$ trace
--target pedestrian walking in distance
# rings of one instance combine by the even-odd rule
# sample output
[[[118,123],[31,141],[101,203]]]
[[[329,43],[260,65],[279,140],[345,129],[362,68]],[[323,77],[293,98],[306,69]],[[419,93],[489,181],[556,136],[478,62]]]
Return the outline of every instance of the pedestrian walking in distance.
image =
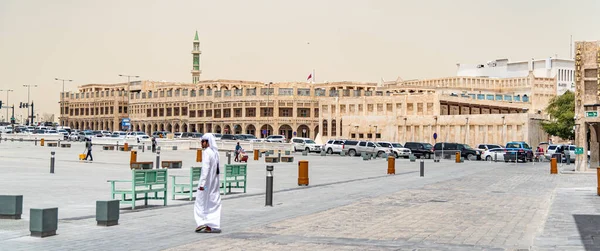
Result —
[[[88,160],[88,156],[90,159],[90,161],[93,161],[92,150],[92,144],[91,139],[87,138],[86,138],[86,147],[87,153],[85,159],[86,160]]]
[[[200,233],[220,233],[221,231],[220,227],[221,207],[219,172],[219,154],[215,138],[213,134],[209,133],[202,136],[201,144],[203,149],[201,175],[196,195],[196,199],[194,207],[194,214],[197,227],[195,232]]]

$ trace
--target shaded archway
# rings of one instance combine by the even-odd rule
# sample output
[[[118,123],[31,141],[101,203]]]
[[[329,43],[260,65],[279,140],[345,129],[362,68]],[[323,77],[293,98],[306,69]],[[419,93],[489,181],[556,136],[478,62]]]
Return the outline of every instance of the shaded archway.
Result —
[[[272,135],[273,129],[274,128],[270,125],[266,124],[262,126],[261,125],[260,134],[261,138],[265,138],[271,135]]]
[[[182,132],[180,131],[180,127],[179,123],[175,123],[174,128],[174,129],[173,133],[178,132]]]
[[[233,132],[234,130],[234,134],[242,134],[242,129],[241,125],[237,124],[236,124],[232,127],[234,128]]]
[[[315,140],[318,133],[319,135],[319,126],[317,125],[314,130],[314,134]]]
[[[225,125],[224,128],[224,134],[231,134],[232,132],[230,125]]]
[[[306,138],[310,138],[310,128],[308,126],[304,125],[300,125],[297,130],[297,136],[300,137]]]
[[[188,126],[185,122],[182,126],[182,132],[188,132]]]
[[[334,137],[338,136],[337,135],[337,128],[336,121],[334,118],[331,122],[331,135],[329,136]]]
[[[221,131],[221,127],[222,126],[218,125],[216,126],[215,127],[215,131],[214,129],[215,133],[221,133],[222,129]]]
[[[168,124],[167,126],[167,130],[169,133],[173,133],[173,129],[172,131],[173,128],[171,124]]]
[[[285,136],[288,140],[292,138],[293,136],[293,130],[290,125],[284,124],[279,127],[278,134],[281,135]]]
[[[246,129],[246,133],[249,134],[257,136],[256,135],[256,129],[254,125],[250,124],[251,125],[247,125]]]

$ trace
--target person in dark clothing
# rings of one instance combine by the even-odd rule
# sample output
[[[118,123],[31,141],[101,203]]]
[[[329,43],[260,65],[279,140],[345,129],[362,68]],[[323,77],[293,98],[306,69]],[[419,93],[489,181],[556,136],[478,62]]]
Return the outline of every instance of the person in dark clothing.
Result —
[[[238,141],[235,149],[235,156],[234,160],[235,162],[239,162],[239,156],[242,149],[242,147],[241,147],[239,142]]]
[[[88,160],[88,156],[90,159],[90,161],[93,161],[92,150],[92,144],[91,139],[87,139],[86,137],[86,144],[87,154],[85,160]]]
[[[156,151],[156,147],[157,143],[156,141],[156,137],[152,137],[152,152],[155,153]]]

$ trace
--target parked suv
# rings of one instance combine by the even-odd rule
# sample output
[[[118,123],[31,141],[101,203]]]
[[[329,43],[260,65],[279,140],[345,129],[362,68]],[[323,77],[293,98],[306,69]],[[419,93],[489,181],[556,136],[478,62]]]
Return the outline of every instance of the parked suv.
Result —
[[[415,142],[406,142],[404,146],[406,148],[410,149],[412,154],[416,157],[419,158],[423,157],[426,159],[430,159],[434,154],[433,147],[434,146],[429,143]]]
[[[487,150],[499,148],[503,148],[502,146],[495,144],[479,144],[477,147],[477,149],[479,149],[483,151],[487,151]]]
[[[441,142],[436,144],[433,148],[435,152],[442,151],[448,151],[443,153],[443,158],[445,159],[452,158],[456,152],[456,151],[460,151],[461,157],[465,158],[469,160],[481,160],[482,151],[473,148],[466,144],[454,143]]]
[[[533,156],[534,156],[532,148],[525,142],[520,141],[517,141],[513,142],[508,142],[505,147],[507,151],[504,155],[504,160],[505,162],[522,160],[524,162],[529,161],[533,161]]]
[[[411,153],[410,149],[403,147],[400,143],[382,142],[375,142],[377,143],[384,147],[389,147],[393,153],[395,158],[403,157],[408,159]]]
[[[237,140],[235,136],[236,135],[228,134],[223,134],[221,138],[221,140]]]
[[[344,147],[344,151],[348,151],[348,155],[353,156],[360,155],[362,152],[369,153],[377,154],[377,156],[381,157],[384,153],[389,154],[391,154],[391,149],[387,147],[384,147],[374,142],[368,141],[355,141],[358,143],[354,145],[349,144],[345,144],[351,142],[346,141],[343,147]]]
[[[345,140],[341,140],[329,139],[323,146],[323,150],[327,152],[327,154],[340,153],[343,151],[344,145]]]
[[[309,152],[321,152],[321,145],[316,144],[316,142],[311,139],[307,138],[295,137],[291,139],[294,149],[294,151],[305,150]]]

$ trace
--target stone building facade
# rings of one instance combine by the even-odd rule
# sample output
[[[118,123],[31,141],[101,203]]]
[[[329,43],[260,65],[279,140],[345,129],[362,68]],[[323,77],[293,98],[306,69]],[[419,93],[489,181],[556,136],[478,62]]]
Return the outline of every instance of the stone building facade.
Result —
[[[437,133],[439,141],[465,142],[470,144],[487,143],[503,144],[512,140],[522,140],[535,144],[548,140],[546,135],[540,131],[539,122],[545,118],[543,111],[547,103],[556,93],[556,78],[536,78],[532,75],[522,78],[498,79],[471,77],[455,77],[429,80],[407,81],[394,81],[381,84],[352,82],[318,83],[270,83],[230,80],[200,81],[194,84],[145,81],[131,82],[129,95],[126,94],[127,83],[108,85],[93,84],[81,86],[78,93],[66,93],[61,123],[79,129],[106,130],[120,130],[120,123],[123,118],[130,118],[132,130],[150,133],[157,131],[183,132],[248,133],[261,138],[274,134],[285,135],[288,139],[294,136],[315,138],[319,135],[319,141],[336,138],[371,139],[403,142],[410,141],[434,142],[433,133]]]
[[[575,144],[584,148],[584,153],[590,150],[590,167],[587,166],[588,158],[587,154],[577,155],[576,167],[578,171],[585,171],[590,168],[595,168],[599,166],[600,156],[600,119],[598,116],[600,104],[600,41],[579,41],[575,43],[575,133]]]

